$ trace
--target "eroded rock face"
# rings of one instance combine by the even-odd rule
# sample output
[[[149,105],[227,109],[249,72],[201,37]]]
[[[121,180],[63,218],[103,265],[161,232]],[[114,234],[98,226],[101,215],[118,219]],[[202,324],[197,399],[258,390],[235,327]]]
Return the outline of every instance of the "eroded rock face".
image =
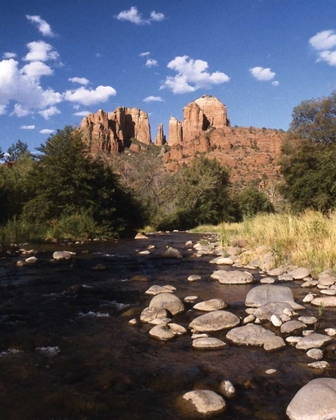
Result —
[[[163,125],[161,122],[158,127],[158,131],[154,141],[154,144],[157,146],[163,146],[166,142],[163,129]]]
[[[118,107],[116,110],[109,114],[100,109],[96,114],[90,114],[81,121],[81,129],[84,134],[84,139],[90,147],[90,152],[95,155],[100,151],[108,153],[116,153],[120,152],[126,147],[130,146],[130,140],[133,138],[145,144],[150,144],[151,140],[150,129],[150,125],[147,112],[141,110],[137,108]]]

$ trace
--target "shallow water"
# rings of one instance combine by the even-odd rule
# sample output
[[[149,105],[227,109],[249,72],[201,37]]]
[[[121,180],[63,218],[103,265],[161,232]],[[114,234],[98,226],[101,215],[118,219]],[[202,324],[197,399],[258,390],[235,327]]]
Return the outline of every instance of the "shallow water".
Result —
[[[289,346],[279,352],[267,353],[261,348],[237,346],[230,344],[220,351],[196,351],[192,349],[190,334],[178,337],[166,343],[150,338],[147,333],[151,327],[145,324],[132,326],[127,323],[131,317],[137,317],[150,300],[144,293],[153,284],[171,284],[177,288],[176,296],[198,295],[201,300],[219,297],[229,304],[228,310],[245,317],[244,299],[247,293],[254,285],[238,286],[221,285],[209,277],[215,268],[209,261],[211,256],[196,258],[183,246],[188,239],[195,241],[202,236],[183,233],[154,235],[148,241],[123,240],[118,243],[95,243],[63,248],[76,251],[76,256],[69,261],[50,262],[52,251],[62,249],[59,245],[42,246],[38,255],[38,264],[16,268],[17,255],[0,259],[0,419],[17,420],[145,420],[169,420],[184,419],[183,414],[176,404],[177,399],[184,393],[194,389],[211,389],[217,392],[220,381],[230,379],[237,391],[236,397],[228,401],[225,413],[211,418],[218,419],[286,419],[285,412],[288,404],[298,390],[311,379],[321,376],[336,376],[335,352],[332,348],[328,353],[331,369],[323,372],[307,368],[307,363],[313,362],[304,353]],[[335,327],[335,310],[325,310],[319,322],[318,333],[326,327]],[[162,259],[158,255],[167,245],[179,248],[183,254],[183,259]],[[187,311],[175,317],[175,321],[185,326],[200,312],[188,311],[192,305],[186,305]],[[307,292],[295,282],[286,285],[292,287],[296,301],[300,302]],[[149,256],[139,256],[135,250],[145,249],[150,243],[157,247]],[[318,309],[308,305],[299,315],[317,315]],[[147,275],[149,282],[128,281],[131,277],[140,274]],[[190,283],[186,278],[191,274],[200,274],[203,280]],[[225,340],[226,330],[212,335]],[[264,372],[272,367],[278,372],[270,376]],[[92,269],[98,264],[105,265],[105,270]],[[75,285],[83,285],[75,291],[68,288]],[[252,274],[259,279],[257,271]]]

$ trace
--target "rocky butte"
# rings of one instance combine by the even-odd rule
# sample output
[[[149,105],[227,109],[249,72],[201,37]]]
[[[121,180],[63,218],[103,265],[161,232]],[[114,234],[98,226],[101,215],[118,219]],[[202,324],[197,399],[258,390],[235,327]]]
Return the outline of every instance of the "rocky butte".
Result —
[[[213,96],[205,95],[185,106],[183,110],[183,122],[172,116],[169,121],[168,134],[168,149],[162,158],[166,167],[170,171],[177,170],[182,164],[189,164],[195,156],[204,153],[210,158],[216,158],[223,166],[231,168],[231,182],[255,180],[275,179],[279,177],[279,169],[277,162],[285,135],[284,131],[264,128],[244,127],[231,127],[227,114],[226,106]],[[82,120],[81,128],[93,154],[102,153],[111,155],[124,151],[126,147],[136,152],[151,144],[150,127],[148,114],[136,108],[126,108],[120,107],[109,114],[101,110],[94,114],[90,114]],[[153,144],[161,148],[166,141],[161,123]]]

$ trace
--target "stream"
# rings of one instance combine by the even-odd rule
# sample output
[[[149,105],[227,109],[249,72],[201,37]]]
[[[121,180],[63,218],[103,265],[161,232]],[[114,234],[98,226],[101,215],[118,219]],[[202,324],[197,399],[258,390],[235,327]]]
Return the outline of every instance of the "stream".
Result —
[[[177,420],[186,418],[176,402],[181,395],[194,389],[209,389],[218,392],[219,383],[225,379],[231,381],[236,390],[236,397],[226,400],[227,407],[224,413],[210,417],[214,419],[245,420],[261,419],[274,420],[286,419],[286,408],[298,390],[309,381],[318,377],[335,377],[336,353],[332,351],[326,352],[331,368],[325,371],[308,368],[307,363],[313,362],[304,353],[289,345],[284,349],[269,353],[258,347],[237,346],[227,342],[225,330],[211,334],[227,343],[223,349],[206,351],[192,349],[190,332],[167,342],[158,341],[148,335],[152,325],[139,323],[130,326],[129,319],[138,318],[151,299],[145,292],[152,285],[173,285],[177,289],[175,294],[183,300],[186,296],[197,295],[198,301],[221,297],[228,305],[228,310],[242,318],[246,316],[245,297],[249,290],[259,284],[260,272],[250,269],[257,283],[245,285],[223,285],[209,277],[216,268],[211,263],[212,255],[197,257],[184,246],[189,239],[195,243],[205,235],[178,232],[151,235],[148,240],[120,240],[116,242],[92,242],[80,245],[64,245],[48,244],[24,247],[37,249],[38,262],[20,267],[15,266],[20,255],[9,255],[0,259],[0,419],[15,420]],[[201,314],[186,303],[184,312],[175,316],[173,320],[187,328],[192,319]],[[327,309],[319,320],[318,331],[335,326],[335,310]],[[285,283],[292,288],[296,303],[301,303],[308,290],[300,288],[300,282]],[[52,261],[53,251],[65,249],[77,253],[70,260]],[[159,255],[168,246],[176,248],[184,255],[181,259],[163,258]],[[308,305],[299,315],[318,315],[318,308]],[[186,281],[190,274],[201,275],[201,280],[192,282]],[[138,251],[147,249],[148,245],[154,246],[149,255],[139,255]],[[130,280],[137,275],[147,276],[148,281]],[[276,373],[270,376],[265,372],[269,369],[276,369]],[[266,326],[276,332],[272,325]]]

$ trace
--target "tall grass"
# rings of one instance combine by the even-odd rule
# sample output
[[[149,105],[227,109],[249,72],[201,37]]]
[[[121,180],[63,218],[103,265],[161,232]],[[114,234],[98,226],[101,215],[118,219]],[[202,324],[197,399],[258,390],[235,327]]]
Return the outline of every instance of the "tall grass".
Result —
[[[283,214],[262,214],[252,218],[244,220],[244,222],[237,224],[224,223],[218,227],[223,245],[231,244],[238,239],[247,239],[249,248],[255,249],[261,246],[265,246],[273,251],[278,265],[286,264],[290,264],[309,267],[315,274],[329,268],[336,269],[336,211],[327,215],[314,211],[307,211],[301,215]]]

